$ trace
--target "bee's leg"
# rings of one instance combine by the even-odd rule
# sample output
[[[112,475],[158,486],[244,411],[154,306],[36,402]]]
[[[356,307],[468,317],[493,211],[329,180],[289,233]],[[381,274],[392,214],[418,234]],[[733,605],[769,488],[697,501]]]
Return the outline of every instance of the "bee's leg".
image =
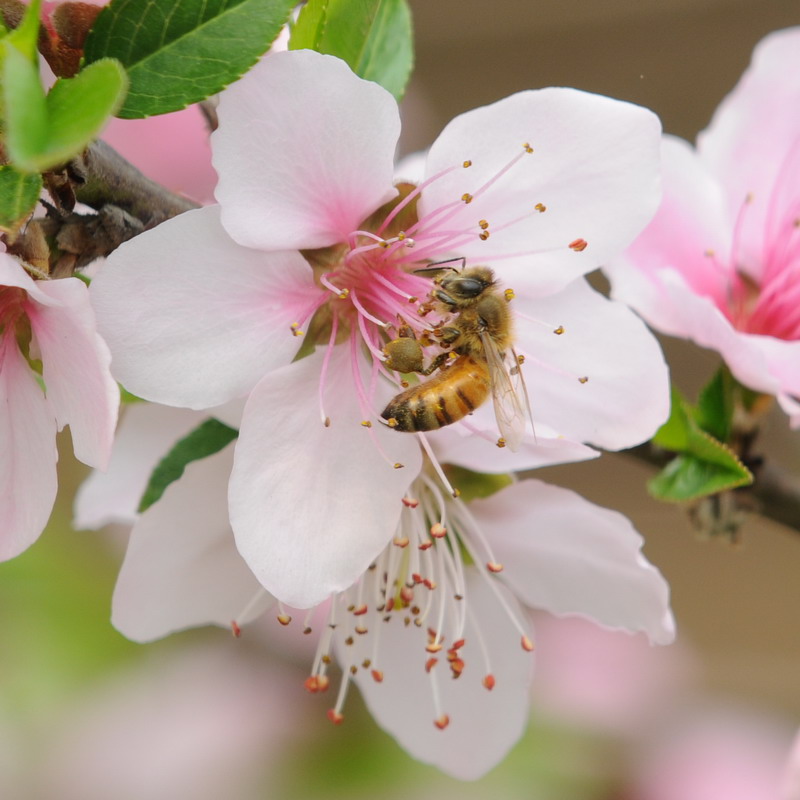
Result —
[[[442,352],[433,359],[427,368],[417,371],[422,375],[427,376],[443,366],[447,361],[453,359],[453,353],[449,352]]]
[[[385,365],[391,370],[403,373],[424,373],[424,362],[422,346],[416,339],[408,336],[402,336],[387,343],[383,348],[383,352],[386,357]]]
[[[460,329],[453,327],[443,327],[432,330],[434,335],[441,345],[446,346],[451,346],[455,344],[462,335],[462,331]]]

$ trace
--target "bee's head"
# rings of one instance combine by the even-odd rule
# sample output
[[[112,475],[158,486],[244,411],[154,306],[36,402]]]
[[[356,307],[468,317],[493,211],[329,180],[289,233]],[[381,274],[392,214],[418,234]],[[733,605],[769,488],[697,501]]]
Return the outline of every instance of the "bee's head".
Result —
[[[437,278],[435,282],[440,286],[442,290],[458,301],[471,300],[478,297],[495,283],[493,271],[488,267],[482,266],[474,266],[458,272],[449,272]]]

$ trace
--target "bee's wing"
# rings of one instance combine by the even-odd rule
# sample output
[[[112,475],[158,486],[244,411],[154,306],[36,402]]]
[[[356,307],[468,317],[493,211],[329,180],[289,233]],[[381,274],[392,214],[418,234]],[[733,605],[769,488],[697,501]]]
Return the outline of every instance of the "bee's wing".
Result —
[[[505,359],[489,335],[481,332],[481,340],[489,370],[495,414],[500,433],[509,448],[514,452],[518,449],[524,435],[527,417],[531,416],[527,392],[517,356],[510,347]]]

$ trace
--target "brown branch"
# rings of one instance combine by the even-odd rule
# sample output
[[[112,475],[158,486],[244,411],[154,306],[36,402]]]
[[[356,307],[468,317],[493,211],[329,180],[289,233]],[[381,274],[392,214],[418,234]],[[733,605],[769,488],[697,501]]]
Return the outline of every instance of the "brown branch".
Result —
[[[769,462],[755,464],[752,468],[756,481],[750,486],[733,490],[733,494],[742,498],[741,508],[753,511],[768,519],[800,532],[800,478]],[[673,458],[673,454],[645,443],[624,453],[656,467],[662,467]]]

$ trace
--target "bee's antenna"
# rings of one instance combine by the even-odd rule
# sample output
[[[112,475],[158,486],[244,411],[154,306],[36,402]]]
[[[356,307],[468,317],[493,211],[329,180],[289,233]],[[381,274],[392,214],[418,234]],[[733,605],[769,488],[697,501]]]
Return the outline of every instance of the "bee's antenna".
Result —
[[[444,269],[449,269],[458,272],[459,270],[455,267],[448,267],[446,268],[439,265],[449,264],[455,262],[460,262],[460,270],[465,268],[466,261],[466,257],[456,257],[454,258],[446,259],[441,261],[433,262],[424,267],[414,270],[414,273],[421,273],[437,271],[441,271]]]

